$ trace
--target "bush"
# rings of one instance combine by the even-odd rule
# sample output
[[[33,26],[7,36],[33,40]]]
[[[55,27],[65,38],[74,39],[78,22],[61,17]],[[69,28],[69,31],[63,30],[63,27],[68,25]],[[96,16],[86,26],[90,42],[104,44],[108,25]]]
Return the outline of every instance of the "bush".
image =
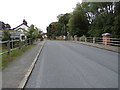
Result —
[[[11,36],[9,32],[9,30],[3,30],[3,36],[2,41],[4,41],[11,40],[10,36]]]
[[[85,40],[86,36],[84,35],[79,38],[80,41],[84,41],[85,43]]]

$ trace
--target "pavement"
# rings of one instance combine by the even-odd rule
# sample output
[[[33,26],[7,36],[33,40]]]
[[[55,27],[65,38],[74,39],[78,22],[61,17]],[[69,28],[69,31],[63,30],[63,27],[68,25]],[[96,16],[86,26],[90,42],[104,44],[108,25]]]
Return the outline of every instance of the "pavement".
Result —
[[[43,41],[39,41],[35,43],[36,45],[32,48],[30,49],[21,56],[20,56],[15,60],[9,64],[7,68],[5,68],[2,72],[2,88],[17,88],[21,82],[21,81],[24,77],[26,73],[28,70],[28,69],[32,63],[38,53],[40,48],[43,44]]]
[[[25,88],[118,88],[118,53],[116,52],[110,51],[103,49],[98,48],[89,46],[87,45],[70,42],[62,41],[46,41],[46,42],[40,55],[38,59],[31,75],[29,78]]]
[[[71,41],[73,42],[82,44],[91,46],[99,48],[108,50],[116,52],[119,52],[120,54],[120,47],[116,46],[107,45],[99,44],[92,43],[86,42],[75,41]]]

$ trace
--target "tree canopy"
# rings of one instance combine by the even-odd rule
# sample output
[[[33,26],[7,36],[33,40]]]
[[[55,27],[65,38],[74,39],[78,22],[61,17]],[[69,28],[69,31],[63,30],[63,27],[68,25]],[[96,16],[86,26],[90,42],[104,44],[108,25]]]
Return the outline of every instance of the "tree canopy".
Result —
[[[28,38],[36,39],[39,35],[40,34],[38,28],[36,27],[32,24],[29,29],[28,27],[28,30],[24,30],[25,33]]]
[[[87,34],[89,22],[83,8],[81,4],[78,3],[76,6],[76,7],[71,15],[71,17],[68,24],[69,26],[70,31],[71,35],[75,35],[79,36],[86,35]]]
[[[57,16],[58,20],[58,22],[52,22],[47,28],[47,32],[49,37],[61,36],[63,35],[67,36],[67,32],[71,33],[69,34],[73,36],[75,35],[80,36],[86,35],[84,36],[100,37],[104,33],[110,33],[112,37],[120,37],[120,2],[84,2],[82,3],[77,3],[75,8],[74,9],[72,13],[61,14]]]
[[[9,36],[11,36],[9,32],[9,30],[2,30],[3,32],[3,36],[2,41],[12,40],[11,39],[11,37]]]

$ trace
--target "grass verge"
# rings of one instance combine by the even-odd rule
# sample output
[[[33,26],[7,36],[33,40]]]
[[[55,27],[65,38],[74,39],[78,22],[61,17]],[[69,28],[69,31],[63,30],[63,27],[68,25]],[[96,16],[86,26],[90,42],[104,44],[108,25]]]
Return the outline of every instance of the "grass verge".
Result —
[[[25,46],[20,49],[17,49],[10,52],[10,56],[9,58],[7,53],[2,55],[0,55],[0,59],[1,57],[0,62],[0,71],[2,68],[2,70],[7,67],[9,63],[13,61],[19,56],[20,56],[25,52],[34,46],[35,46],[33,43],[33,45]],[[2,64],[2,65],[1,66],[1,64]]]

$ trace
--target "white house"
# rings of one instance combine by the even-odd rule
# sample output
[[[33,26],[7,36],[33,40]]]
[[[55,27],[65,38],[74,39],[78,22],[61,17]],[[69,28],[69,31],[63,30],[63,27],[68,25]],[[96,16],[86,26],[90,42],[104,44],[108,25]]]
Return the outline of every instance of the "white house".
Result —
[[[29,26],[27,24],[27,20],[26,22],[24,18],[22,25],[21,23],[19,26],[18,26],[12,29],[15,31],[18,33],[19,33],[19,38],[21,41],[26,39],[27,37],[25,34],[24,28],[26,30],[28,30]]]
[[[27,25],[27,21],[23,20],[22,24],[19,25],[19,26],[15,27],[16,28],[10,29],[10,28],[3,28],[3,25],[7,25],[7,27],[9,26],[7,24],[4,24],[5,23],[0,21],[0,40],[2,40],[2,39],[4,35],[3,35],[4,33],[3,32],[4,29],[8,29],[11,36],[11,39],[20,39],[22,41],[25,40],[28,37],[25,35],[24,28],[25,30],[28,30],[29,26]],[[5,27],[5,26],[4,26]],[[10,27],[10,26],[9,27]]]

